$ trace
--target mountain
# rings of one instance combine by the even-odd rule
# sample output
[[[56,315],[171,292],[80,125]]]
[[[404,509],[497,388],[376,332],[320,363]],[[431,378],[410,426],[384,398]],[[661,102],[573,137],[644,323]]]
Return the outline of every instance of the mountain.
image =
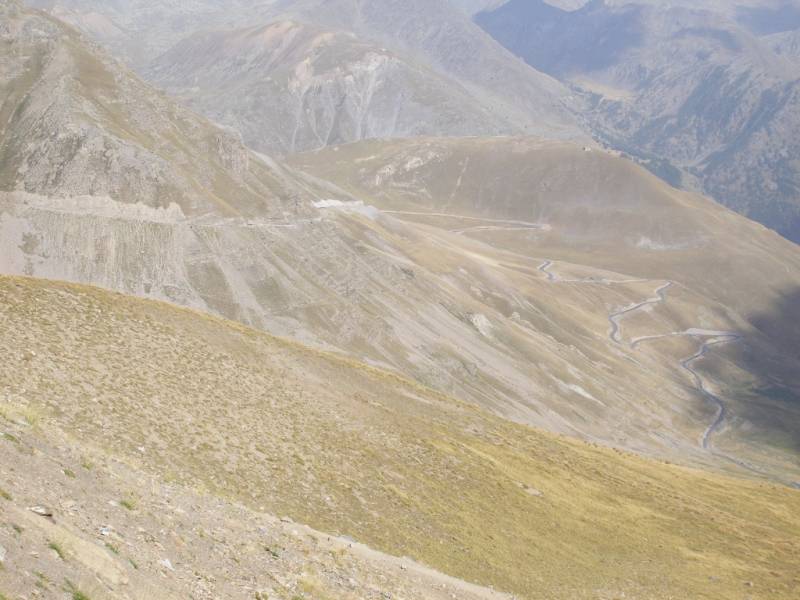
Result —
[[[182,598],[192,596],[242,598],[498,598],[596,598],[599,589],[604,597],[688,597],[741,598],[743,590],[788,600],[796,595],[796,540],[800,534],[800,495],[794,490],[668,465],[513,424],[391,374],[192,311],[63,283],[0,277],[0,320],[4,325],[0,371],[6,397],[0,422],[0,482],[5,526],[0,530],[4,567],[0,575],[1,592],[13,598],[32,589],[80,598]],[[482,589],[453,577],[488,586]]]
[[[310,156],[322,163],[289,166],[246,150],[237,139],[155,91],[73,31],[39,12],[7,11],[9,49],[3,55],[4,129],[0,175],[0,272],[67,280],[172,302],[213,313],[395,371],[512,420],[685,462],[790,482],[798,479],[793,440],[796,430],[796,305],[791,302],[800,269],[795,247],[701,197],[678,193],[623,159],[566,143],[550,145],[529,139],[459,139],[341,146]],[[682,362],[708,342],[733,340],[728,333],[746,338],[739,343],[714,344],[708,385],[723,386],[724,400],[711,400]],[[381,199],[397,188],[411,208],[444,213],[443,220],[415,220]],[[663,344],[631,347],[638,337],[688,331]],[[675,282],[674,300],[659,307],[666,282]],[[533,213],[529,190],[546,190]],[[466,195],[465,181],[481,194]],[[347,177],[360,172],[357,187]]]
[[[331,31],[291,21],[281,21],[265,26],[194,34],[152,63],[146,74],[150,81],[214,120],[241,132],[248,146],[263,152],[285,154],[369,138],[410,137],[417,135],[453,135],[514,133],[517,129],[515,125],[495,116],[460,84],[422,65],[414,64],[393,52],[359,40],[354,34]]]
[[[759,2],[736,6],[734,14],[738,22],[750,31],[758,35],[775,34],[800,29],[800,6],[789,0],[773,0],[769,2]]]
[[[245,25],[237,13],[253,14],[248,12],[254,4],[245,0],[189,0],[179,3],[165,3],[158,0],[131,0],[127,2],[116,0],[31,0],[25,3],[31,7],[45,10],[62,21],[80,30],[112,51],[113,55],[139,70],[144,69],[150,61],[173,46],[191,33],[215,26],[219,28]],[[259,5],[269,6],[271,1]]]
[[[603,141],[632,155],[675,184],[696,187],[730,207],[773,228],[792,240],[800,241],[800,175],[794,158],[798,153],[800,63],[770,50],[769,41],[758,36],[783,10],[766,7],[741,7],[735,12],[725,2],[700,8],[686,3],[621,3],[591,2],[579,10],[567,12],[540,1],[512,0],[498,9],[477,15],[476,21],[495,38],[534,67],[571,84],[586,100],[581,112],[589,125]]]
[[[178,4],[144,0],[122,3],[111,0],[34,0],[33,5],[45,8],[92,36],[143,73],[151,62],[191,35],[202,30],[237,29],[263,26],[276,21],[292,21],[315,25],[330,30],[355,33],[361,43],[389,49],[408,64],[426,68],[439,76],[457,83],[447,96],[458,97],[468,92],[472,105],[494,116],[473,133],[478,134],[493,130],[493,123],[500,122],[517,133],[537,134],[575,139],[588,139],[567,106],[570,92],[558,81],[533,69],[504,49],[447,0],[415,0],[411,3],[392,0],[370,0],[366,2],[351,0],[276,0],[260,3],[242,1],[195,0]],[[324,46],[332,52],[323,59],[329,63],[348,62],[349,56],[335,53],[342,45]],[[101,19],[109,24],[98,37],[96,23]],[[213,114],[225,112],[225,105],[214,105]],[[430,82],[434,89],[441,88],[441,83]],[[161,68],[169,68],[163,61],[158,61]],[[459,134],[463,129],[455,128],[452,133]],[[247,76],[256,79],[258,72]],[[181,52],[169,54],[179,58]]]
[[[0,597],[67,596],[74,600],[176,598],[375,598],[510,600],[514,598],[741,598],[743,593],[787,600],[797,595],[800,396],[800,255],[794,243],[700,195],[676,189],[617,153],[581,143],[524,136],[370,139],[277,159],[249,150],[238,133],[215,124],[156,90],[70,25],[13,0],[0,4],[0,378],[4,385],[0,414]],[[196,35],[186,45],[207,39],[265,69],[267,54],[304,66],[314,44],[331,44],[335,55],[382,53],[402,72],[416,71],[461,103],[454,80],[482,107],[488,98],[470,64],[449,64],[472,47],[485,67],[496,59],[529,78],[496,93],[525,114],[518,91],[548,81],[498,49],[467,20],[419,21],[456,8],[435,2],[404,19],[402,3],[295,2],[322,25],[305,25],[280,2],[259,5],[256,24]],[[114,12],[155,23],[141,47],[148,53],[187,28],[215,21],[224,7],[214,2],[171,3],[157,20],[154,3],[114,3]],[[98,12],[91,20],[110,46],[132,40],[130,22]],[[229,54],[211,73],[243,74]],[[336,22],[350,15],[355,32],[343,33]],[[542,107],[562,92],[534,99]]]
[[[558,81],[531,68],[511,55],[473,23],[447,0],[371,0],[364,2],[349,0],[279,0],[271,10],[339,28],[351,30],[368,39],[376,40],[400,51],[421,57],[434,68],[459,81],[483,103],[490,106],[493,113],[508,121],[516,123],[519,130],[524,133],[573,138],[585,137],[567,108],[568,90]]]
[[[469,15],[473,15],[491,8],[495,8],[503,3],[503,0],[450,0],[451,4],[459,8]]]
[[[288,196],[294,194],[308,201],[310,194],[291,178],[254,157],[244,146],[239,136],[211,125],[149,87],[114,60],[90,47],[77,33],[41,13],[23,12],[12,4],[4,7],[4,44],[0,85],[3,102],[0,112],[0,185],[2,189],[34,192],[43,195],[113,197],[116,202],[131,205],[141,204],[169,213],[197,217],[211,213],[232,216],[280,217],[290,206]]]

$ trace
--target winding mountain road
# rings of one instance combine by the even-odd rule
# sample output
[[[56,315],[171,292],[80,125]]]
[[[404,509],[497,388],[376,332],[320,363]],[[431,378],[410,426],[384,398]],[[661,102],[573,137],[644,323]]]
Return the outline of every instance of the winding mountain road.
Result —
[[[704,432],[700,440],[700,447],[712,453],[711,437],[722,427],[726,417],[727,409],[722,399],[711,392],[703,378],[693,365],[706,356],[712,347],[741,340],[743,336],[732,332],[697,329],[690,329],[686,331],[641,337],[633,340],[629,345],[632,350],[636,350],[642,343],[678,336],[686,336],[698,339],[707,338],[696,353],[680,362],[680,366],[691,376],[695,389],[718,409],[713,421]],[[675,285],[671,280],[660,284],[652,297],[612,313],[608,317],[611,327],[608,338],[617,345],[623,344],[622,327],[622,320],[633,313],[651,305],[666,303],[668,290]],[[656,282],[652,280],[612,280],[596,278],[566,280],[558,277],[550,270],[554,262],[546,259],[537,269],[547,277],[548,282],[599,284]],[[745,469],[758,472],[754,467],[726,455],[721,455]]]
[[[545,260],[537,269],[547,276],[548,281],[562,283],[578,283],[583,284],[606,285],[641,283],[652,281],[647,279],[610,279],[602,277],[594,277],[570,279],[566,279],[558,276],[551,272],[550,269],[555,263],[550,260]]]
[[[547,230],[550,226],[546,224],[510,219],[492,219],[488,218],[447,213],[415,211],[383,210],[383,214],[415,216],[446,218],[477,222],[487,224],[491,224],[492,229],[509,229],[513,230],[526,229],[532,229]],[[475,227],[454,232],[459,233],[474,229],[481,229],[485,227],[477,226]]]
[[[548,281],[553,282],[557,281],[556,277],[553,273],[549,271],[550,268],[553,264],[553,262],[547,259],[543,264],[539,266],[538,270],[547,276]]]
[[[609,320],[611,327],[610,338],[616,343],[622,343],[621,320],[630,314],[650,305],[666,302],[666,291],[675,284],[670,281],[659,287],[655,292],[655,296],[639,303],[635,304],[609,315]]]
[[[716,337],[708,340],[703,343],[698,351],[693,355],[681,361],[681,367],[687,371],[692,376],[696,387],[705,398],[717,407],[717,413],[714,420],[705,431],[701,438],[701,445],[705,450],[710,450],[710,438],[721,426],[725,419],[727,409],[723,401],[709,390],[703,378],[692,365],[706,356],[709,351],[713,346],[739,341],[742,337],[737,334],[728,334],[730,335]]]

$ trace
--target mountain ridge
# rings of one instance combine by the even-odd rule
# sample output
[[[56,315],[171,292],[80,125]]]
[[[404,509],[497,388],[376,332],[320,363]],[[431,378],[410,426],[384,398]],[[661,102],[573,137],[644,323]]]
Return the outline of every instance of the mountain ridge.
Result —
[[[222,7],[212,0],[198,0],[180,9],[171,7],[176,19],[164,19],[160,7],[149,0],[140,0],[120,6],[110,2],[86,4],[84,0],[36,0],[33,5],[53,10],[89,34],[93,33],[118,56],[125,57],[140,71],[144,72],[148,64],[195,31],[206,29],[238,28],[282,20],[297,20],[330,29],[355,32],[365,42],[388,47],[412,63],[421,63],[446,78],[455,79],[479,105],[490,108],[502,122],[515,124],[519,133],[542,134],[585,140],[589,140],[566,106],[568,90],[556,80],[533,69],[509,53],[469,20],[462,11],[445,0],[418,3],[412,6],[392,0],[372,0],[366,3],[343,0],[332,2],[316,0],[277,0],[255,6],[240,2]],[[120,30],[110,37],[96,31],[97,14]],[[468,61],[457,59],[459,52],[471,56]]]

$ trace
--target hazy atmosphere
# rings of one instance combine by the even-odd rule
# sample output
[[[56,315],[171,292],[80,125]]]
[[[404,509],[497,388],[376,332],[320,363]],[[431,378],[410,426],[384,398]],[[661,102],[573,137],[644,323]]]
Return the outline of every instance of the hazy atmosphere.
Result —
[[[800,0],[0,0],[0,600],[254,599],[259,600],[663,600],[792,600],[800,593]]]

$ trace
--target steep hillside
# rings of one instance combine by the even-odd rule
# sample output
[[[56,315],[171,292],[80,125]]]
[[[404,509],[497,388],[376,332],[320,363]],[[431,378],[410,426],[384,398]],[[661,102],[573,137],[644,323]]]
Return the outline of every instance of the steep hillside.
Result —
[[[461,82],[482,102],[490,107],[495,115],[515,124],[521,132],[571,138],[584,137],[574,118],[565,107],[568,91],[560,82],[533,69],[509,53],[446,0],[369,0],[365,2],[350,0],[278,0],[274,9],[317,22],[352,30],[367,38],[378,40],[399,50],[425,59],[429,64]]]
[[[800,60],[800,30],[785,32],[767,36],[764,39],[776,54],[787,57],[794,60]]]
[[[241,132],[247,145],[262,152],[290,153],[368,138],[410,137],[416,135],[453,135],[506,133],[518,131],[515,125],[495,116],[456,82],[385,49],[361,41],[352,34],[331,31],[284,20],[267,26],[195,34],[156,60],[147,71],[148,79],[214,120]]]
[[[775,34],[800,29],[800,6],[791,0],[768,0],[743,5],[735,6],[735,15],[738,22],[750,31],[758,35],[764,35]]]
[[[461,9],[471,16],[477,13],[491,8],[495,8],[503,3],[503,0],[450,0],[451,4]]]
[[[267,515],[286,516],[324,531],[350,536],[397,556],[406,555],[454,575],[526,598],[740,598],[743,592],[783,599],[796,596],[800,498],[797,491],[684,469],[569,440],[508,423],[395,376],[276,339],[212,317],[82,287],[3,277],[0,282],[1,351],[6,358],[0,365],[6,391],[2,406],[2,508],[8,525],[0,534],[7,564],[0,574],[2,593],[26,594],[35,587],[57,590],[67,581],[90,598],[146,598],[154,587],[180,598],[189,589],[200,597],[251,598],[260,589],[271,598],[378,597],[381,592],[421,598],[433,585],[459,598],[502,597],[424,572],[408,561],[392,560]],[[52,520],[27,510],[40,505]]]
[[[500,138],[454,140],[432,139],[363,142],[292,157],[291,164],[334,182],[355,196],[406,219],[410,211],[470,216],[478,221],[495,219],[520,226],[519,241],[580,255],[593,266],[622,270],[641,277],[679,279],[745,314],[778,301],[775,292],[785,291],[800,278],[800,253],[793,244],[701,196],[674,189],[616,153],[581,148],[572,144],[531,138]],[[491,232],[476,227],[467,232],[483,241],[492,241]]]
[[[511,600],[510,596],[439,573],[410,559],[389,556],[347,538],[316,531],[283,516],[279,518],[264,512],[264,507],[246,506],[232,498],[199,491],[196,486],[181,484],[162,472],[148,470],[119,454],[110,453],[55,426],[34,408],[2,402],[0,453],[0,507],[3,517],[0,538],[3,568],[0,572],[0,594],[9,599],[33,597],[115,600],[169,600],[203,598],[295,600],[309,598],[325,600],[382,600],[388,596],[420,600],[449,600],[454,596],[471,600]]]
[[[731,208],[765,224],[793,240],[800,241],[800,172],[796,163],[800,107],[800,63],[774,53],[767,43],[739,24],[731,10],[646,2],[624,3],[591,2],[578,11],[566,12],[541,1],[513,0],[498,9],[478,15],[476,21],[503,44],[538,69],[572,83],[576,90],[583,93],[585,104],[581,111],[590,127],[606,142],[635,156],[671,182],[699,188]],[[772,14],[767,8],[742,8],[746,12]]]

